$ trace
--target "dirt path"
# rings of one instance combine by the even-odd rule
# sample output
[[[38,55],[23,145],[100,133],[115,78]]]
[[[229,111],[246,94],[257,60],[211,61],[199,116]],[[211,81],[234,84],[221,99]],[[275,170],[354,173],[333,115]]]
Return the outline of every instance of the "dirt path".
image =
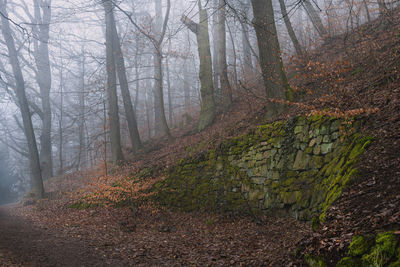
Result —
[[[232,218],[209,215],[203,213],[155,212],[143,208],[136,218],[131,218],[135,223],[135,229],[129,231],[121,226],[121,221],[128,217],[129,209],[100,208],[85,210],[62,209],[58,204],[43,210],[33,206],[0,207],[0,266],[66,266],[70,267],[81,266],[194,266],[285,266],[297,242],[309,232],[308,226],[290,219],[264,218],[262,222],[254,222],[249,218]],[[171,226],[171,230],[165,230],[166,223]]]
[[[123,262],[110,262],[103,259],[103,257],[90,243],[83,240],[75,240],[61,235],[63,234],[53,232],[48,229],[39,228],[32,225],[29,221],[25,221],[21,218],[9,215],[7,211],[8,207],[0,207],[0,266],[94,266],[123,266]]]

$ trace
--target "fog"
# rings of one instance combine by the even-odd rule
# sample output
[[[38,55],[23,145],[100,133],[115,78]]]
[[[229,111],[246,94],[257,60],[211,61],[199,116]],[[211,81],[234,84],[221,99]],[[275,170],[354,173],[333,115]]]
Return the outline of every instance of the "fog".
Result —
[[[201,67],[198,46],[199,38],[182,19],[183,15],[193,22],[201,24],[198,1],[181,0],[122,0],[118,1],[66,0],[10,0],[0,2],[1,22],[0,49],[0,108],[0,204],[14,201],[32,186],[38,186],[34,178],[39,176],[44,179],[80,170],[91,170],[108,161],[117,162],[141,149],[143,143],[149,143],[161,136],[173,137],[173,130],[185,127],[192,119],[196,120],[203,115],[205,99],[202,93],[202,81],[198,78]],[[227,65],[226,73],[235,99],[245,82],[250,82],[247,90],[257,90],[262,84],[257,38],[254,29],[252,8],[249,0],[203,1],[201,6],[207,13],[212,69],[214,80],[214,96],[217,102],[223,99],[222,80],[215,79],[220,75],[218,54],[225,52]],[[321,19],[324,29],[319,28],[318,23],[305,2],[285,1],[287,12],[300,46],[305,52],[321,44],[323,37],[344,33],[379,15],[378,3],[373,1],[362,1],[320,0],[307,2]],[[298,53],[288,33],[278,0],[273,2],[275,19],[283,60],[285,64]],[[225,51],[218,47],[219,25],[217,12],[222,9],[226,10]],[[22,101],[23,92],[26,96],[26,102]],[[114,87],[117,96],[111,95]],[[15,56],[11,49],[14,44]],[[30,118],[33,132],[30,131]]]

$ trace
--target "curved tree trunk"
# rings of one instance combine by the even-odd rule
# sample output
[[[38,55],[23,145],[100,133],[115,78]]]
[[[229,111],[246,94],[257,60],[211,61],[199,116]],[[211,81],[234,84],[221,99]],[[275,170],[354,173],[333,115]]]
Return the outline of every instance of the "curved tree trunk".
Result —
[[[113,34],[114,38],[114,46],[116,57],[116,65],[119,83],[124,106],[129,133],[132,146],[134,152],[136,153],[141,146],[141,142],[137,124],[136,114],[132,104],[126,72],[125,64],[120,42],[119,37],[117,31],[115,21],[114,24]]]
[[[226,17],[225,0],[219,0],[219,6],[218,20],[219,24],[218,24],[219,46],[218,44],[219,50],[219,64],[220,72],[219,70],[222,95],[222,103],[225,110],[231,106],[232,102],[232,90],[231,86],[229,82],[227,71],[226,50]]]
[[[9,61],[13,71],[16,87],[16,94],[18,101],[18,105],[22,116],[24,131],[28,145],[30,167],[32,178],[32,190],[36,197],[41,198],[43,197],[44,191],[38,150],[30,112],[28,102],[25,91],[25,85],[14,41],[8,19],[7,20],[6,1],[0,1],[0,10],[3,15],[1,18],[1,27],[8,51]]]
[[[299,56],[303,55],[303,52],[300,44],[296,36],[289,18],[284,0],[279,0],[282,16],[284,20],[289,36],[295,48],[296,52],[297,55]]]
[[[309,0],[304,0],[302,3],[306,11],[306,12],[310,19],[313,25],[317,31],[320,36],[323,37],[327,35],[327,31],[322,22],[321,18]]]
[[[207,11],[201,7],[201,1],[199,1],[199,17],[200,23],[198,24],[194,22],[187,17],[182,15],[182,21],[192,32],[196,34],[198,45],[198,50],[200,61],[200,67],[199,76],[201,84],[201,107],[200,118],[198,126],[198,130],[201,131],[208,126],[212,124],[215,118],[215,112],[214,89],[213,85],[212,64],[211,57],[209,36],[208,27],[208,20]]]
[[[244,72],[245,76],[249,75],[251,77],[253,74],[253,65],[252,58],[251,45],[249,39],[249,29],[247,23],[245,22],[240,21],[242,28],[242,37],[243,57],[243,64]],[[249,18],[249,8],[250,6],[248,1],[242,3],[242,9],[246,17]]]

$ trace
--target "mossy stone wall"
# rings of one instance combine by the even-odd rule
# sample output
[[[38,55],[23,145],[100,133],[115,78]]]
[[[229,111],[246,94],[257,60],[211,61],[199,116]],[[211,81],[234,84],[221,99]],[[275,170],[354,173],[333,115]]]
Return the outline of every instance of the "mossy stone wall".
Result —
[[[359,155],[363,152],[365,147],[371,142],[371,138],[360,136],[355,129],[359,128],[360,122],[347,125],[347,129],[353,129],[353,133],[340,134],[339,129],[342,125],[342,121],[338,119],[318,116],[308,117],[299,117],[260,126],[253,132],[227,141],[215,149],[211,150],[196,157],[189,157],[180,161],[178,165],[168,169],[166,178],[163,182],[156,185],[157,191],[157,197],[160,202],[171,207],[177,207],[187,211],[200,210],[228,211],[258,213],[270,213],[280,216],[290,216],[302,220],[309,220],[318,214],[323,220],[325,212],[329,205],[341,195],[342,189],[356,177],[357,171],[354,166]]]

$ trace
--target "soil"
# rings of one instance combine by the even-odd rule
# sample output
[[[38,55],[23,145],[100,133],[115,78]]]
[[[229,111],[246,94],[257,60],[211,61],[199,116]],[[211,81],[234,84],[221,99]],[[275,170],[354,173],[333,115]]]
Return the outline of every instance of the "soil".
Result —
[[[68,210],[63,214],[52,213],[51,207],[38,213],[37,206],[24,207],[19,205],[0,208],[0,266],[196,266],[284,266],[293,253],[291,248],[310,232],[309,226],[292,219],[260,218],[256,221],[243,217],[225,217],[201,213],[182,213],[178,212],[142,209],[138,211],[137,217],[133,217],[129,209],[104,208],[85,210]]]
[[[45,228],[34,226],[31,222],[16,216],[10,215],[8,211],[13,206],[8,206],[0,208],[0,254],[1,266],[104,266],[105,264],[101,255],[93,246],[84,240],[76,240],[72,238],[66,238],[58,233]]]

